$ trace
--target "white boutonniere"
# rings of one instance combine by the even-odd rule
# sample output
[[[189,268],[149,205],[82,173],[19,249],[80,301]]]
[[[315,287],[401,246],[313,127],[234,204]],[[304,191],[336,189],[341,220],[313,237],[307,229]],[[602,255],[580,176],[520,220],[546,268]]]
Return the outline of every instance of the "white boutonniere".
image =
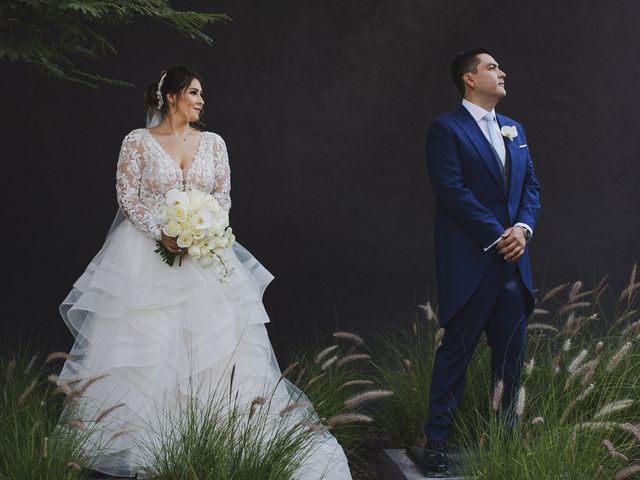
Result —
[[[518,132],[516,127],[514,126],[503,126],[501,129],[501,135],[507,138],[511,141],[518,136]]]

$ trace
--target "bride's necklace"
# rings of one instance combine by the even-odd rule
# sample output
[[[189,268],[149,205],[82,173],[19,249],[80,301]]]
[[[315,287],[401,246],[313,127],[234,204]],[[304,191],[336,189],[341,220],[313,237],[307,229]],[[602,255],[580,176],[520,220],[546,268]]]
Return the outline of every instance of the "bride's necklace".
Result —
[[[184,136],[182,135],[174,135],[174,139],[176,137],[182,140],[182,141],[186,141],[187,140],[187,136],[189,135],[185,134]]]
[[[186,141],[188,136],[188,134],[191,129],[190,125],[187,125],[187,129],[185,130],[184,135],[180,135],[180,139],[181,137],[183,141]]]
[[[187,139],[188,133],[187,133],[185,132],[184,136],[180,135],[178,136],[184,141],[188,140]],[[186,131],[188,132],[188,130]]]
[[[185,133],[184,136],[180,135],[179,137],[184,141],[188,140],[187,139],[188,133]],[[188,129],[187,132],[189,131]]]
[[[187,129],[187,131],[183,134],[178,134],[170,131],[169,134],[175,137],[177,137],[181,139],[182,141],[186,142],[187,140],[189,129]]]

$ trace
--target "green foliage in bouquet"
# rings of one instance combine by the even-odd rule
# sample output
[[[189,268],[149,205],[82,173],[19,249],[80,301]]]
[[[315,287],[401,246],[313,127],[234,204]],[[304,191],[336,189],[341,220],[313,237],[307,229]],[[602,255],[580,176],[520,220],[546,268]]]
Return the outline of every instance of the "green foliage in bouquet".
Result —
[[[116,49],[101,31],[105,27],[129,25],[136,17],[148,18],[173,27],[188,38],[208,44],[212,44],[212,39],[204,30],[209,24],[229,20],[224,14],[175,10],[168,0],[140,0],[124,1],[102,0],[13,0],[0,3],[0,61],[23,62],[35,65],[46,74],[55,78],[86,85],[94,88],[101,83],[122,86],[131,86],[126,82],[83,71],[74,64],[79,59],[96,60],[107,54],[117,54]]]
[[[168,264],[169,266],[173,266],[175,262],[175,259],[179,257],[179,266],[181,266],[182,254],[177,252],[172,252],[165,247],[161,241],[156,241],[156,248],[153,253],[158,253],[162,258],[164,263]]]

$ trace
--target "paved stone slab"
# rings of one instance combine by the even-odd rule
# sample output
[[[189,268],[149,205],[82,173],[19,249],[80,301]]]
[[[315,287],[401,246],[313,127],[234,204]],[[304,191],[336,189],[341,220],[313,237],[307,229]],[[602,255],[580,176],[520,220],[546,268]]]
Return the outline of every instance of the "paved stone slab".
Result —
[[[381,480],[466,480],[460,476],[436,477],[426,477],[407,454],[405,449],[387,449],[383,451],[383,456],[381,464]]]
[[[90,476],[86,479],[89,480],[135,480],[135,477],[114,477],[102,475],[97,475],[95,476]]]
[[[95,472],[94,473],[90,475],[87,479],[88,480],[136,480],[136,477],[115,477]]]

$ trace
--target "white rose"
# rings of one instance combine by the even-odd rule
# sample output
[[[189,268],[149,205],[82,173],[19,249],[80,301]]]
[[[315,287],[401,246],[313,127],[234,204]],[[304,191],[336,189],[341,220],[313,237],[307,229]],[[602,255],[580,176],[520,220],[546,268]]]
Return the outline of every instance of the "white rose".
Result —
[[[192,235],[196,233],[198,231],[197,230],[193,224],[189,221],[187,221],[182,225],[183,229],[183,231],[191,233]]]
[[[179,235],[177,239],[177,243],[180,248],[186,248],[190,247],[193,241],[193,235],[189,232],[184,232]]]
[[[224,215],[224,216],[217,217],[213,219],[211,226],[214,230],[218,231],[222,231],[228,227],[229,225],[229,221],[228,216]]]
[[[206,194],[200,190],[194,189],[189,192],[189,200],[191,208],[195,211],[201,209],[206,198]]]
[[[512,140],[518,136],[518,132],[516,127],[514,126],[503,126],[501,129],[501,133],[502,135],[510,140]]]
[[[188,254],[192,257],[196,259],[199,259],[202,255],[202,253],[200,247],[193,245],[188,248]]]
[[[208,209],[214,212],[218,212],[222,210],[219,204],[215,198],[211,195],[208,195],[204,203],[204,206]]]
[[[186,210],[189,204],[189,199],[187,193],[176,189],[171,189],[166,196],[166,204],[170,206],[178,206],[182,207]]]
[[[163,231],[167,236],[171,237],[175,237],[181,234],[182,233],[182,229],[179,223],[173,220],[171,220],[163,227]]]

